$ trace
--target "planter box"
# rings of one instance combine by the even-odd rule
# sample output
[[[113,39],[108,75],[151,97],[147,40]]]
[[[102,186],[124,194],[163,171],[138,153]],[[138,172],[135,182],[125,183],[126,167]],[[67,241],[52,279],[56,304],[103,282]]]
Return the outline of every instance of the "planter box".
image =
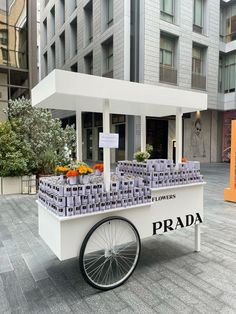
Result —
[[[21,194],[21,189],[22,191],[21,184],[21,177],[3,177],[2,180],[2,195],[17,194]]]

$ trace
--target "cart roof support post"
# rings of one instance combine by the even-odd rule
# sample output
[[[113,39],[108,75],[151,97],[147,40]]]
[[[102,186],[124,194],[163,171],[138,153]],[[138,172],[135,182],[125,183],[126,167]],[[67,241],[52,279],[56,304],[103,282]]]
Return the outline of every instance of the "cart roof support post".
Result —
[[[181,108],[177,108],[176,111],[176,164],[181,162],[182,160],[182,126],[183,128],[182,121],[182,117],[183,115],[182,110]]]
[[[78,108],[76,111],[76,156],[77,160],[82,161],[83,157],[82,146],[82,113]]]
[[[106,191],[109,192],[110,188],[110,148],[104,147],[103,150],[104,171],[104,182]],[[105,99],[103,105],[103,132],[108,134],[109,132],[110,134],[110,101],[107,99]]]
[[[140,133],[141,137],[141,150],[143,153],[146,149],[146,117],[145,115],[141,115],[141,135]]]

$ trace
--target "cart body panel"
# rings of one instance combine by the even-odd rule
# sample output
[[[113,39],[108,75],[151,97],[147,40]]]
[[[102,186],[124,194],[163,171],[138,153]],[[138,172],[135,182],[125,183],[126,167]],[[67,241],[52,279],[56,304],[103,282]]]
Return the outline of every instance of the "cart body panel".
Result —
[[[153,203],[142,204],[130,207],[113,209],[101,212],[69,217],[60,217],[51,212],[38,202],[39,220],[39,233],[42,238],[61,261],[72,258],[78,257],[82,243],[86,235],[95,224],[106,217],[115,216],[123,217],[131,221],[137,229],[141,239],[179,229],[201,223],[203,220],[203,193],[204,183],[197,183],[195,184],[173,187],[169,187],[158,189],[152,189],[152,193]]]

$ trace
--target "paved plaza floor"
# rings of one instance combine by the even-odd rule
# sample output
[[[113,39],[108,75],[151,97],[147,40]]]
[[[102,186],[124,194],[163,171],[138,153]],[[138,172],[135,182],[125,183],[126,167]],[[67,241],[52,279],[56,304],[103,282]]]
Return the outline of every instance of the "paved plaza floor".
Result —
[[[36,197],[32,196],[18,196],[0,197],[0,313],[103,313],[188,313],[236,313],[236,204],[223,202],[223,188],[228,186],[229,165],[218,164],[202,166],[202,171],[208,184],[205,189],[205,224],[202,228],[202,253],[194,253],[194,228],[187,229],[165,235],[153,237],[147,240],[143,241],[141,258],[136,270],[130,279],[122,286],[114,290],[106,292],[97,291],[84,282],[79,270],[77,259],[60,262],[38,235]]]

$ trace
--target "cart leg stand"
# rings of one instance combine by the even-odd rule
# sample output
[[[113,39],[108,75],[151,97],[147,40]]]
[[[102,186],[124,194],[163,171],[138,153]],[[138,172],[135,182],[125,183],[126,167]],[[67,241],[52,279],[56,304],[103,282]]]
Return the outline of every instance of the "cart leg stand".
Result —
[[[146,149],[146,117],[145,115],[141,115],[141,129],[140,127],[141,133],[141,150],[143,153]]]
[[[201,248],[201,239],[200,228],[200,224],[196,224],[195,227],[195,252],[200,252]]]
[[[105,188],[108,193],[110,189],[110,148],[103,148],[104,169],[104,178]],[[103,132],[106,133],[110,133],[110,103],[108,99],[104,100],[103,109]]]
[[[182,159],[182,114],[183,116],[181,108],[177,108],[176,111],[176,163],[180,163]]]
[[[77,147],[76,156],[77,160],[81,160],[80,161],[83,159],[82,154],[82,112],[79,110],[77,110],[76,113],[76,143]]]

